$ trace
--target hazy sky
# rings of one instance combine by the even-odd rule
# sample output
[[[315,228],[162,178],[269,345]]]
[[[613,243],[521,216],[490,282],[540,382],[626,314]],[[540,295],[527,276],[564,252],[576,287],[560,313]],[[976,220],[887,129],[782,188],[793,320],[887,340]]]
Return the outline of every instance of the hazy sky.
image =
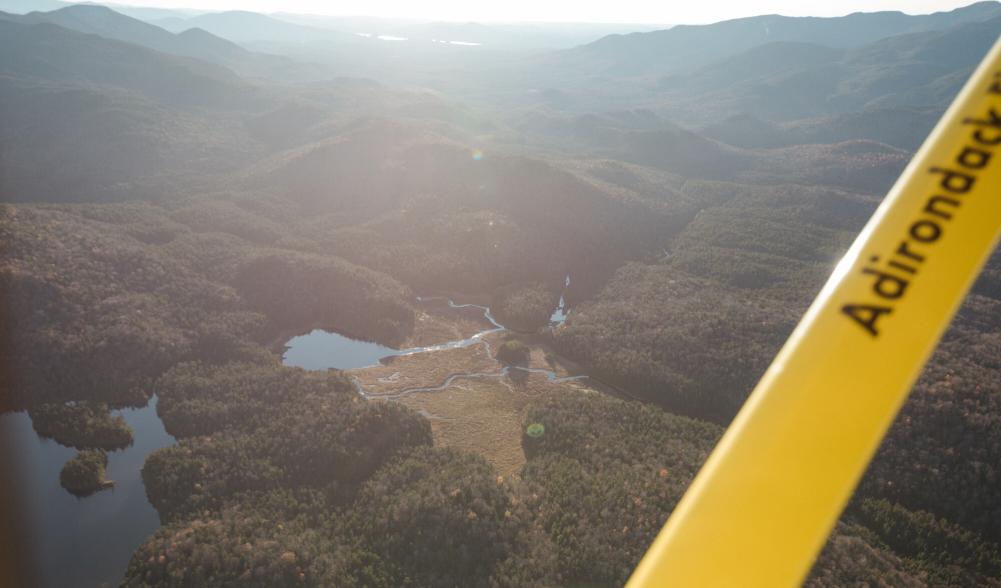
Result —
[[[439,20],[605,22],[658,23],[704,23],[745,16],[775,13],[793,16],[836,16],[858,11],[899,10],[910,13],[925,13],[951,9],[972,3],[973,0],[753,0],[607,0],[598,2],[585,0],[286,0],[120,0],[121,4],[149,6],[197,8],[219,10],[241,9],[262,12],[288,12],[341,15],[394,16]]]

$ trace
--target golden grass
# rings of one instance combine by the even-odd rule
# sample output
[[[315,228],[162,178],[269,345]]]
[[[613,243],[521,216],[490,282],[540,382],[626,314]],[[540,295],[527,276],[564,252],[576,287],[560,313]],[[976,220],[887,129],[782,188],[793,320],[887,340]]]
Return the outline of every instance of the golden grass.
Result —
[[[374,396],[397,394],[405,390],[417,387],[429,387],[441,385],[450,374],[465,372],[500,372],[500,366],[487,354],[483,344],[471,347],[410,355],[390,358],[386,364],[365,368],[351,370],[347,372],[359,380],[367,393]]]
[[[482,454],[504,476],[517,476],[526,461],[521,446],[523,415],[529,402],[544,391],[555,389],[572,390],[591,389],[586,381],[550,382],[545,374],[513,370],[506,376],[499,375],[504,366],[487,353],[486,345],[478,344],[468,347],[392,358],[387,364],[349,371],[362,385],[369,395],[399,401],[429,418],[436,443]],[[437,344],[445,340],[468,337],[485,328],[464,316],[459,321],[429,313],[414,339],[421,345]],[[522,340],[531,346],[529,367],[554,371],[559,378],[579,372],[577,366],[553,353],[539,341],[527,336]],[[490,374],[489,377],[457,377],[446,389],[414,392],[413,388],[439,387],[453,374]],[[496,333],[484,337],[495,350],[510,334]]]
[[[413,333],[403,344],[403,348],[423,347],[471,337],[476,333],[494,327],[484,318],[482,309],[473,308],[457,309],[450,308],[443,302],[435,301],[419,305]]]

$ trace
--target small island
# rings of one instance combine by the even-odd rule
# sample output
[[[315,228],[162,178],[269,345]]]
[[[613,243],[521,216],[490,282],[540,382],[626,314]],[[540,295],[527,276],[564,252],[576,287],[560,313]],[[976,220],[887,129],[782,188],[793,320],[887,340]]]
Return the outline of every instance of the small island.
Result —
[[[96,448],[111,451],[129,447],[133,442],[133,432],[121,415],[112,415],[107,404],[97,403],[77,402],[64,404],[46,404],[33,407],[28,411],[31,418],[33,427],[40,436],[53,439],[60,444],[78,449]]]
[[[72,494],[78,497],[84,497],[114,486],[114,481],[104,479],[108,460],[105,451],[97,449],[87,449],[80,451],[64,465],[60,473],[60,481],[62,486]]]
[[[507,365],[520,365],[527,364],[530,356],[530,348],[522,342],[517,340],[507,340],[498,349],[496,353],[496,359]]]

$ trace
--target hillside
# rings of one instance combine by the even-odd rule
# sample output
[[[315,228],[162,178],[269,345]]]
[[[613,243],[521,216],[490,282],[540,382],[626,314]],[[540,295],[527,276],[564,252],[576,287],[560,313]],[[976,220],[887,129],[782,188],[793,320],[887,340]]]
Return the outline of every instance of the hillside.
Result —
[[[292,80],[313,79],[324,75],[319,67],[294,62],[281,57],[251,52],[229,41],[198,28],[187,28],[174,34],[159,27],[125,15],[110,8],[98,5],[77,4],[49,12],[33,12],[23,15],[0,15],[2,19],[24,24],[51,23],[70,30],[137,45],[172,55],[193,58],[226,67],[244,76],[269,78],[283,81]]]
[[[4,49],[0,62],[0,74],[54,82],[78,82],[83,81],[135,91],[171,104],[186,105],[217,105],[239,93],[247,86],[240,78],[227,69],[201,61],[170,56],[131,44],[80,33],[50,23],[34,24],[21,24],[0,20],[0,48]]]
[[[126,16],[104,6],[96,5],[73,5],[49,12],[32,12],[22,16],[12,15],[8,16],[11,20],[26,24],[51,23],[67,29],[143,46],[166,53],[197,57],[200,50],[196,47],[185,47],[176,36],[160,28]],[[240,53],[240,48],[232,43],[226,43],[220,39],[222,55]]]
[[[836,48],[854,48],[892,36],[946,29],[960,24],[981,22],[1001,15],[1001,5],[993,1],[984,1],[948,12],[914,16],[896,12],[857,13],[837,18],[798,18],[773,15],[753,17],[700,26],[678,26],[667,30],[625,35],[613,35],[568,52],[562,57],[572,63],[594,61],[594,71],[614,75],[663,74],[671,71],[686,70],[768,43],[776,42],[811,43]]]

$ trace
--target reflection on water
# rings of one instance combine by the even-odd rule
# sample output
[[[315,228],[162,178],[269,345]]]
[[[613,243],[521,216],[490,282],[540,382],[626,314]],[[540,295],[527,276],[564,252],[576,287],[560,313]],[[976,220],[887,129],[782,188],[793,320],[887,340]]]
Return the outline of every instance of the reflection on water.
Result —
[[[284,364],[309,370],[324,370],[329,368],[346,369],[365,367],[375,365],[384,357],[399,354],[397,350],[376,343],[352,339],[340,334],[316,329],[309,333],[295,337],[286,343],[287,350],[283,357]]]
[[[64,447],[52,440],[39,438],[32,428],[30,419],[25,412],[0,415],[0,437],[10,444],[19,477],[15,482],[23,492],[25,520],[32,532],[32,548],[43,586],[66,587],[117,586],[123,577],[132,553],[159,525],[159,517],[147,500],[140,473],[145,457],[154,450],[174,443],[174,439],[166,433],[156,413],[156,397],[144,408],[118,411],[135,432],[135,443],[127,449],[109,453],[107,477],[116,482],[115,487],[84,498],[75,498],[60,486],[59,473],[62,467],[75,453],[74,449]]]

